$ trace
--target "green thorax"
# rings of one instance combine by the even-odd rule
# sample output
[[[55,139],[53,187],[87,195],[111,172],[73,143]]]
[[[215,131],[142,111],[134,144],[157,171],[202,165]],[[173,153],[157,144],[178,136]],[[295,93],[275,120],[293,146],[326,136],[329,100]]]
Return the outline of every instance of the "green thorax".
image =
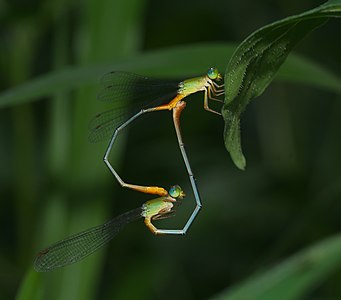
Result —
[[[205,90],[207,85],[210,80],[206,75],[201,76],[185,80],[179,83],[178,95],[179,94],[186,96],[187,96],[196,92]]]
[[[143,207],[142,216],[145,217],[151,217],[157,215],[162,211],[170,211],[173,207],[173,203],[169,201],[170,196],[163,196],[165,197],[161,197],[154,199],[150,200],[143,204],[142,209]]]

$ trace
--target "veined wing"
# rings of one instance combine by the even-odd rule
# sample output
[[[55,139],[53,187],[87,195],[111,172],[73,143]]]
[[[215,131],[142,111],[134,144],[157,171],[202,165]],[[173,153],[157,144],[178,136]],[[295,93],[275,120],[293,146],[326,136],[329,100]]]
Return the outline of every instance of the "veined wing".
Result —
[[[35,260],[34,265],[35,269],[40,272],[46,272],[78,262],[109,242],[126,224],[138,218],[142,217],[142,207],[123,214],[104,224],[94,227],[65,239],[52,245],[45,249],[39,252]]]
[[[129,114],[127,109],[121,108],[117,108],[97,114],[90,122],[89,125],[89,134],[88,138],[91,143],[95,143],[103,140],[107,138],[114,133],[114,130],[121,124],[129,118]]]
[[[114,133],[115,129],[126,121],[132,116],[144,108],[156,107],[161,104],[171,100],[177,94],[172,93],[170,94],[165,94],[161,97],[154,99],[154,101],[150,102],[145,101],[145,103],[136,104],[128,102],[122,103],[122,106],[117,105],[112,109],[98,114],[90,121],[89,126],[89,135],[88,137],[90,142],[95,143],[106,139],[110,137]]]
[[[98,97],[99,100],[107,102],[112,101],[116,103],[115,107],[123,107],[125,102],[137,103],[135,102],[144,103],[149,103],[161,98],[165,95],[176,94],[178,89],[179,80],[155,79],[128,72],[118,71],[113,71],[104,75],[101,80],[101,84],[103,85],[103,89],[99,92]]]

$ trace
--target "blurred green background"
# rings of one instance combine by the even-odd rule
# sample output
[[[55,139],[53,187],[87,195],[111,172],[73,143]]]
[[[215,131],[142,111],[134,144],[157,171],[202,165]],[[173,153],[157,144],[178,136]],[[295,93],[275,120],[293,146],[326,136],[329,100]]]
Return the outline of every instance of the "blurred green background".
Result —
[[[165,299],[208,299],[231,287],[238,289],[251,275],[255,278],[296,253],[339,233],[341,228],[341,182],[340,95],[311,86],[275,81],[259,99],[251,104],[242,119],[243,146],[248,163],[246,171],[241,172],[232,163],[224,147],[222,119],[202,109],[202,94],[190,98],[182,120],[183,136],[204,206],[186,237],[153,237],[140,221],[131,224],[105,248],[78,264],[48,274],[38,274],[33,269],[33,260],[38,250],[73,233],[104,222],[114,216],[139,206],[151,197],[122,189],[101,161],[108,143],[90,144],[87,140],[88,121],[98,112],[109,107],[95,100],[101,73],[114,67],[146,74],[163,76],[202,73],[214,63],[221,68],[222,74],[231,54],[228,50],[225,55],[210,52],[190,57],[192,65],[199,64],[200,68],[186,69],[186,62],[160,54],[156,62],[143,54],[161,49],[169,50],[186,45],[187,49],[194,51],[203,45],[224,45],[229,48],[260,27],[281,18],[318,6],[320,1],[206,1],[200,0],[144,1],[140,0],[32,1],[0,1],[0,88],[3,93],[38,77],[43,79],[57,71],[64,80],[53,96],[35,99],[32,93],[25,103],[2,105],[0,112],[0,211],[1,228],[0,249],[0,299]],[[165,111],[144,117],[119,138],[111,160],[126,181],[138,184],[169,186],[176,183],[182,185],[188,195],[175,218],[158,222],[159,227],[180,228],[194,207],[194,200],[178,148],[170,114]],[[341,69],[341,28],[339,20],[332,20],[305,39],[295,50],[339,76]],[[341,299],[341,266],[339,261],[324,274],[302,289],[299,299]],[[62,75],[71,67],[84,67],[86,80]],[[287,299],[289,284],[267,299]],[[88,75],[91,65],[98,73]]]

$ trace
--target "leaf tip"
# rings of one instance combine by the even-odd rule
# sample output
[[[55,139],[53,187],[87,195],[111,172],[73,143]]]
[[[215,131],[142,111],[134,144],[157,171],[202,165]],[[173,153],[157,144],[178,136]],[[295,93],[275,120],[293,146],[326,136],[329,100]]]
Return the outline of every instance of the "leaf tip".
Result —
[[[238,169],[242,170],[243,171],[245,170],[246,166],[246,160],[243,154],[241,152],[237,155],[232,155],[234,154],[230,153],[232,160]]]
[[[225,122],[224,136],[225,146],[230,155],[232,160],[238,169],[245,170],[246,165],[246,161],[245,157],[242,152],[241,146],[240,135],[240,121],[239,116],[236,115],[227,110],[223,111],[223,115]]]

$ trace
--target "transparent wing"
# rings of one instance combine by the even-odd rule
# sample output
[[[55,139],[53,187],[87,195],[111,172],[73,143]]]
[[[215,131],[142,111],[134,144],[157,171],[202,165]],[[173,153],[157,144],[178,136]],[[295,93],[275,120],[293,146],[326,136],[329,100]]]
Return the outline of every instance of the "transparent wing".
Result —
[[[107,138],[112,135],[115,129],[121,124],[128,119],[130,115],[129,110],[122,108],[118,108],[116,109],[112,109],[108,111],[97,114],[89,123],[89,138],[88,136],[90,142],[95,143],[103,140]]]
[[[80,233],[70,236],[70,237],[58,242],[39,252],[35,260],[34,265],[35,269],[40,272],[45,272],[53,270],[57,268],[69,265],[77,262],[89,255],[106,244],[128,223],[141,217],[142,212],[142,208],[138,208],[121,215],[104,224],[94,227]]]
[[[98,95],[99,100],[107,102],[113,102],[111,110],[96,115],[89,125],[89,141],[94,143],[109,138],[113,133],[115,129],[130,117],[143,108],[147,108],[160,105],[169,101],[177,95],[179,80],[173,80],[153,79],[132,73],[119,71],[114,71],[104,75],[101,80],[103,88]]]
[[[112,101],[116,103],[115,107],[123,107],[125,103],[130,101],[131,103],[148,101],[150,103],[166,94],[172,93],[176,95],[178,88],[179,80],[172,80],[154,79],[128,72],[118,71],[114,71],[104,75],[101,80],[101,84],[103,85],[103,89],[98,93],[98,99],[105,102]]]

